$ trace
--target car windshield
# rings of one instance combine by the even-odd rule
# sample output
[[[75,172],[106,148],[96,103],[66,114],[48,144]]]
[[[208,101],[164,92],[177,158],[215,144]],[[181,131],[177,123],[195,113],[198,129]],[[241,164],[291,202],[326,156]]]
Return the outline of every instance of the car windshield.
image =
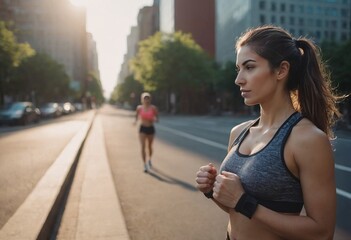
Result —
[[[22,110],[25,106],[25,104],[23,103],[14,103],[10,105],[8,109],[9,110],[14,111],[18,110]]]
[[[44,108],[53,108],[57,106],[57,104],[55,103],[47,103],[42,106]]]

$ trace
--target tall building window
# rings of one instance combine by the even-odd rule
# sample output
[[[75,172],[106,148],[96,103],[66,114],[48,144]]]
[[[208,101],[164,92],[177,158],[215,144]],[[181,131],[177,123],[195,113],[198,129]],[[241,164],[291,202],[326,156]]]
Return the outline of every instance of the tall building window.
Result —
[[[283,2],[280,6],[280,8],[281,12],[285,12],[286,8],[286,6]]]
[[[325,40],[329,40],[329,32],[328,31],[324,31],[324,36]]]
[[[259,9],[261,10],[265,10],[266,4],[266,2],[264,1],[260,1],[259,4]]]
[[[315,34],[317,39],[320,40],[321,38],[321,32],[320,31],[316,31],[316,33]]]
[[[261,25],[266,24],[266,22],[265,15],[260,15],[260,23]]]
[[[295,18],[294,17],[290,17],[289,20],[290,25],[295,25]]]
[[[299,11],[300,15],[302,13],[304,13],[304,6],[303,5],[299,5]]]
[[[285,17],[283,16],[280,17],[280,22],[281,24],[285,24]]]
[[[347,38],[348,34],[344,32],[341,34],[341,40],[343,41],[347,41],[348,37]]]
[[[309,15],[313,14],[313,7],[311,6],[307,6],[306,11],[308,15],[309,13]]]
[[[295,5],[291,4],[290,7],[290,13],[294,13],[295,9]]]
[[[304,26],[304,19],[303,18],[299,18],[299,24],[298,22],[299,26]]]
[[[337,21],[336,20],[332,20],[331,23],[331,27],[334,29],[338,28],[337,27]]]
[[[349,12],[348,9],[341,9],[341,16],[344,17],[348,17],[349,13],[348,15]]]
[[[274,16],[271,16],[271,23],[274,24],[276,23],[276,16],[272,15]]]
[[[317,19],[316,22],[316,26],[318,27],[322,27],[322,21],[319,19]]]
[[[347,29],[348,23],[347,25],[347,21],[342,21],[342,29]]]
[[[274,13],[276,10],[276,4],[277,3],[273,2],[271,4],[271,9]]]

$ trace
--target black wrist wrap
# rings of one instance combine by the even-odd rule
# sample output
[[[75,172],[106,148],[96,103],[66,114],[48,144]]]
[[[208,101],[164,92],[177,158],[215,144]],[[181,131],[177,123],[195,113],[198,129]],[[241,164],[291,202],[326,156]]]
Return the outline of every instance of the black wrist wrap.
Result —
[[[250,219],[251,219],[256,210],[258,203],[257,199],[245,193],[240,197],[240,198],[236,205],[234,209],[238,212],[244,215]]]
[[[211,192],[205,193],[203,194],[208,198],[213,198],[213,190],[209,191]]]

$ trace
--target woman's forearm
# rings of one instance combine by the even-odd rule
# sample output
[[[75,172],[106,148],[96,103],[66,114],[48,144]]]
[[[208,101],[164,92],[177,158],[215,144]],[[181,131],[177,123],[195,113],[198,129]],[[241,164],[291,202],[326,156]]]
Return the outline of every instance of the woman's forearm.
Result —
[[[254,215],[253,216],[252,220],[261,222],[273,232],[274,232],[285,239],[298,239],[302,240],[307,239],[313,239],[326,240],[333,239],[334,230],[333,225],[326,226],[317,222],[309,216],[298,216],[278,213],[259,205]]]

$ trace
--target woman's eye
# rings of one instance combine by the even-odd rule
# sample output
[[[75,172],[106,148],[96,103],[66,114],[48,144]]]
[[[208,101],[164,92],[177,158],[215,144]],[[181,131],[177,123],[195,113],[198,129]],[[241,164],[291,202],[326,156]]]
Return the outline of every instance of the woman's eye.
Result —
[[[246,66],[246,69],[249,70],[253,69],[255,67],[251,66]]]

